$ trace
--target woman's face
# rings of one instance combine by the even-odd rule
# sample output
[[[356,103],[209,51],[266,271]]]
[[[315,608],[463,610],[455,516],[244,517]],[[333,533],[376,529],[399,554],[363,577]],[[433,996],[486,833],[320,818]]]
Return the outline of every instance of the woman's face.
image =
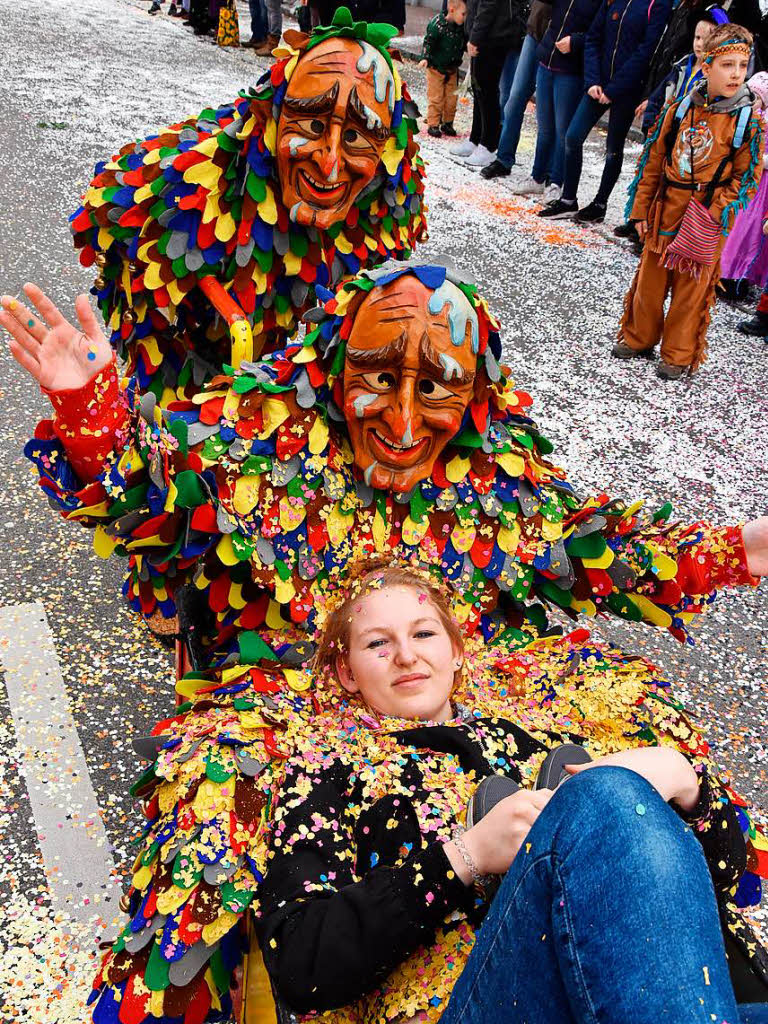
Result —
[[[711,23],[705,21],[701,21],[696,24],[693,42],[693,51],[698,61],[701,60],[705,51],[706,42],[712,29]]]
[[[415,587],[404,585],[387,587],[368,593],[352,605],[348,658],[338,660],[337,669],[341,684],[349,693],[358,693],[370,708],[382,715],[416,720],[445,721],[452,716],[450,697],[456,674],[462,663],[461,653],[454,644],[429,596]]]

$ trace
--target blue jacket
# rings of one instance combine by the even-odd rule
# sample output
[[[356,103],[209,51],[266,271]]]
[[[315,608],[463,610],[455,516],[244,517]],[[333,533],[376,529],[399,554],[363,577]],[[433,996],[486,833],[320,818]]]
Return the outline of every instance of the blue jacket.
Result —
[[[537,50],[537,60],[547,68],[556,71],[581,75],[583,71],[584,46],[587,32],[601,0],[554,0],[550,24]],[[555,42],[570,35],[571,48],[568,54],[561,53],[556,47]]]
[[[639,101],[652,57],[670,16],[672,8],[672,0],[603,0],[587,33],[584,57],[585,89],[598,84],[611,100],[637,95]]]

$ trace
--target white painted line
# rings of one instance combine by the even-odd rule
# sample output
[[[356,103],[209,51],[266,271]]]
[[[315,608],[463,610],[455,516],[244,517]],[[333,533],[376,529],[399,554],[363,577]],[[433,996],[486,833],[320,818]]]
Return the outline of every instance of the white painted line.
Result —
[[[74,721],[56,653],[54,639],[43,605],[37,602],[0,608],[0,657],[21,760],[54,910],[60,911],[78,922],[92,922],[102,938],[113,935],[121,888]]]

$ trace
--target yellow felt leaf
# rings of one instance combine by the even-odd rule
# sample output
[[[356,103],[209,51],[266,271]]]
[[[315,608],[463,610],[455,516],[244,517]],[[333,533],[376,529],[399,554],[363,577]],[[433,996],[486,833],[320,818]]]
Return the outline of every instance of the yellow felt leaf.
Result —
[[[451,541],[456,551],[461,554],[468,552],[474,543],[476,538],[476,529],[470,524],[463,525],[458,522],[451,532]]]
[[[178,490],[172,478],[168,480],[168,490],[166,500],[164,504],[164,512],[172,512],[174,507],[176,498],[178,494]]]
[[[152,262],[148,266],[144,276],[144,283],[145,287],[154,290],[162,288],[164,283],[159,273],[159,264]]]
[[[215,1011],[222,1011],[222,1005],[218,990],[218,986],[210,968],[205,971],[204,979],[209,990],[211,1001],[211,1009]],[[161,1017],[161,1014],[156,1015]]]
[[[654,553],[654,573],[660,581],[664,581],[674,579],[677,574],[677,562],[664,553]]]
[[[452,483],[456,483],[462,480],[466,475],[470,467],[470,459],[455,455],[447,464],[445,470],[446,478]]]
[[[291,361],[295,364],[305,364],[314,361],[317,357],[316,351],[313,345],[309,345],[303,347],[297,354],[292,357]]]
[[[578,612],[591,617],[595,616],[597,612],[595,604],[591,600],[579,601],[575,599],[572,599],[571,608]]]
[[[154,195],[151,188],[151,183],[141,187],[134,192],[133,201],[134,205],[139,205],[147,199],[152,198]]]
[[[230,212],[222,212],[217,221],[215,228],[215,235],[218,240],[224,242],[229,241],[235,233],[237,226]]]
[[[228,811],[232,800],[231,796],[226,794],[220,783],[215,782],[207,778],[201,783],[193,802],[193,809],[198,820],[209,821],[218,815]]]
[[[125,547],[127,551],[136,551],[148,548],[157,547],[161,546],[160,536],[159,533],[148,537],[139,539],[125,543]]]
[[[271,629],[279,629],[291,625],[282,617],[280,605],[277,601],[270,600],[266,617],[266,624]]]
[[[283,258],[285,271],[289,276],[298,276],[302,262],[302,258],[293,252],[289,250]]]
[[[250,115],[236,135],[237,139],[241,140],[249,138],[255,126],[256,122],[254,115]]]
[[[755,837],[749,841],[757,850],[768,851],[768,837],[761,832],[757,830]]]
[[[196,393],[192,396],[191,401],[195,404],[202,405],[215,398],[221,397],[225,398],[229,393],[229,389],[222,389],[218,390],[208,390]]]
[[[453,603],[451,610],[458,623],[461,624],[465,623],[468,619],[471,612],[471,606],[464,601],[460,600]]]
[[[514,554],[517,550],[520,539],[520,526],[516,523],[513,528],[501,527],[498,532],[496,542],[501,550],[506,554]]]
[[[342,253],[346,255],[352,252],[353,248],[353,244],[351,242],[342,232],[338,236],[335,241],[335,247]]]
[[[164,999],[165,989],[155,990],[150,992],[148,1007],[148,1015],[161,1019],[165,1015],[164,1006]]]
[[[270,118],[267,123],[263,136],[265,145],[270,153],[274,154],[276,146],[277,130],[277,122],[272,118]]]
[[[97,237],[97,244],[99,248],[106,252],[114,241],[108,230],[105,228],[100,228]]]
[[[213,156],[218,150],[218,140],[216,135],[212,134],[207,138],[194,146],[194,152],[207,156]]]
[[[111,537],[107,534],[102,526],[98,526],[95,531],[93,543],[94,550],[98,556],[104,559],[109,558],[117,545],[117,539]]]
[[[351,525],[353,517],[344,515],[339,509],[338,503],[336,503],[331,510],[326,520],[326,525],[328,532],[330,541],[332,545],[337,545],[344,539]]]
[[[231,930],[237,923],[239,919],[238,915],[226,910],[213,922],[203,927],[202,936],[203,940],[209,945],[213,945]]]
[[[318,415],[310,430],[308,438],[308,444],[309,450],[312,455],[321,453],[326,448],[329,438],[329,432],[326,424],[320,415]]]
[[[250,513],[256,505],[258,501],[261,477],[257,475],[246,474],[239,477],[235,483],[233,505],[234,509],[241,515],[246,515]]]
[[[402,523],[402,539],[404,543],[410,546],[414,546],[418,545],[429,527],[429,520],[427,516],[423,516],[420,522],[415,522],[409,514]]]
[[[166,285],[166,287],[173,306],[177,306],[184,300],[185,292],[180,289],[176,280],[173,280]]]
[[[390,135],[382,153],[381,160],[389,174],[394,176],[402,158],[403,151],[398,148],[394,137]]]
[[[208,224],[219,219],[221,214],[221,210],[219,202],[219,193],[214,191],[208,193],[202,217],[203,224]]]
[[[282,530],[287,533],[293,532],[303,521],[306,516],[306,507],[297,500],[287,495],[280,499],[279,506],[279,520]]]
[[[247,602],[243,596],[241,583],[233,583],[230,586],[228,601],[230,607],[236,610],[241,610],[246,606]]]
[[[668,627],[672,625],[672,617],[652,602],[643,596],[633,592],[631,595],[632,602],[639,608],[645,619],[654,624],[663,627]]]
[[[372,531],[375,547],[378,552],[387,550],[387,541],[389,534],[386,522],[381,515],[377,511],[373,518]]]
[[[513,478],[522,476],[525,471],[525,461],[523,456],[510,452],[497,455],[497,460],[499,464],[509,476]]]
[[[280,604],[289,604],[296,594],[295,588],[291,579],[284,580],[278,576],[275,577],[275,595],[276,601]]]
[[[194,697],[195,693],[200,689],[211,684],[209,679],[182,679],[177,682],[175,688],[177,694],[186,698]]]
[[[605,551],[600,556],[593,558],[586,558],[582,559],[583,565],[588,568],[599,569],[604,569],[612,565],[615,559],[614,553],[610,547],[606,547]]]
[[[162,159],[162,154],[160,148],[148,151],[143,154],[143,161],[144,165],[152,165],[158,162]]]
[[[289,410],[285,402],[275,398],[270,397],[265,400],[262,405],[262,413],[264,425],[262,430],[258,436],[261,441],[270,436],[290,415]]]
[[[189,898],[195,887],[183,888],[172,887],[158,896],[157,903],[157,910],[162,914],[171,914],[176,912]]]
[[[297,692],[303,692],[310,688],[312,681],[312,676],[310,672],[287,668],[283,670],[283,674],[290,688]]]
[[[266,197],[257,207],[260,218],[266,223],[272,225],[276,224],[277,220],[277,210],[273,190],[268,186],[266,186]]]
[[[154,874],[150,865],[145,865],[141,867],[133,874],[132,881],[133,886],[139,891],[143,891],[151,882],[154,876]]]
[[[563,527],[562,522],[552,522],[546,519],[542,519],[541,532],[544,539],[550,541],[558,540],[563,534]]]
[[[191,166],[185,171],[183,177],[186,182],[200,185],[210,192],[218,189],[218,184],[222,171],[217,165],[209,161]]]
[[[232,566],[238,563],[239,559],[235,553],[230,534],[224,534],[218,543],[216,547],[217,558],[225,565]]]

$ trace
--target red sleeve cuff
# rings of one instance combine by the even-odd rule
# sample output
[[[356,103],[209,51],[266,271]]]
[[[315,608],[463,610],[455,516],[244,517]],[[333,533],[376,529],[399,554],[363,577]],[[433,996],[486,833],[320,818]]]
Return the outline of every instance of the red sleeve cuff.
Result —
[[[53,391],[41,389],[49,399],[54,409],[52,429],[63,445],[72,467],[83,482],[91,482],[101,473],[106,456],[123,442],[128,422],[128,408],[125,395],[120,386],[116,362],[114,356],[110,363],[98,370],[81,388]]]
[[[749,572],[741,525],[717,528],[708,528],[702,540],[680,557],[677,579],[685,593],[692,595],[703,595],[727,586],[757,586],[761,580]]]

